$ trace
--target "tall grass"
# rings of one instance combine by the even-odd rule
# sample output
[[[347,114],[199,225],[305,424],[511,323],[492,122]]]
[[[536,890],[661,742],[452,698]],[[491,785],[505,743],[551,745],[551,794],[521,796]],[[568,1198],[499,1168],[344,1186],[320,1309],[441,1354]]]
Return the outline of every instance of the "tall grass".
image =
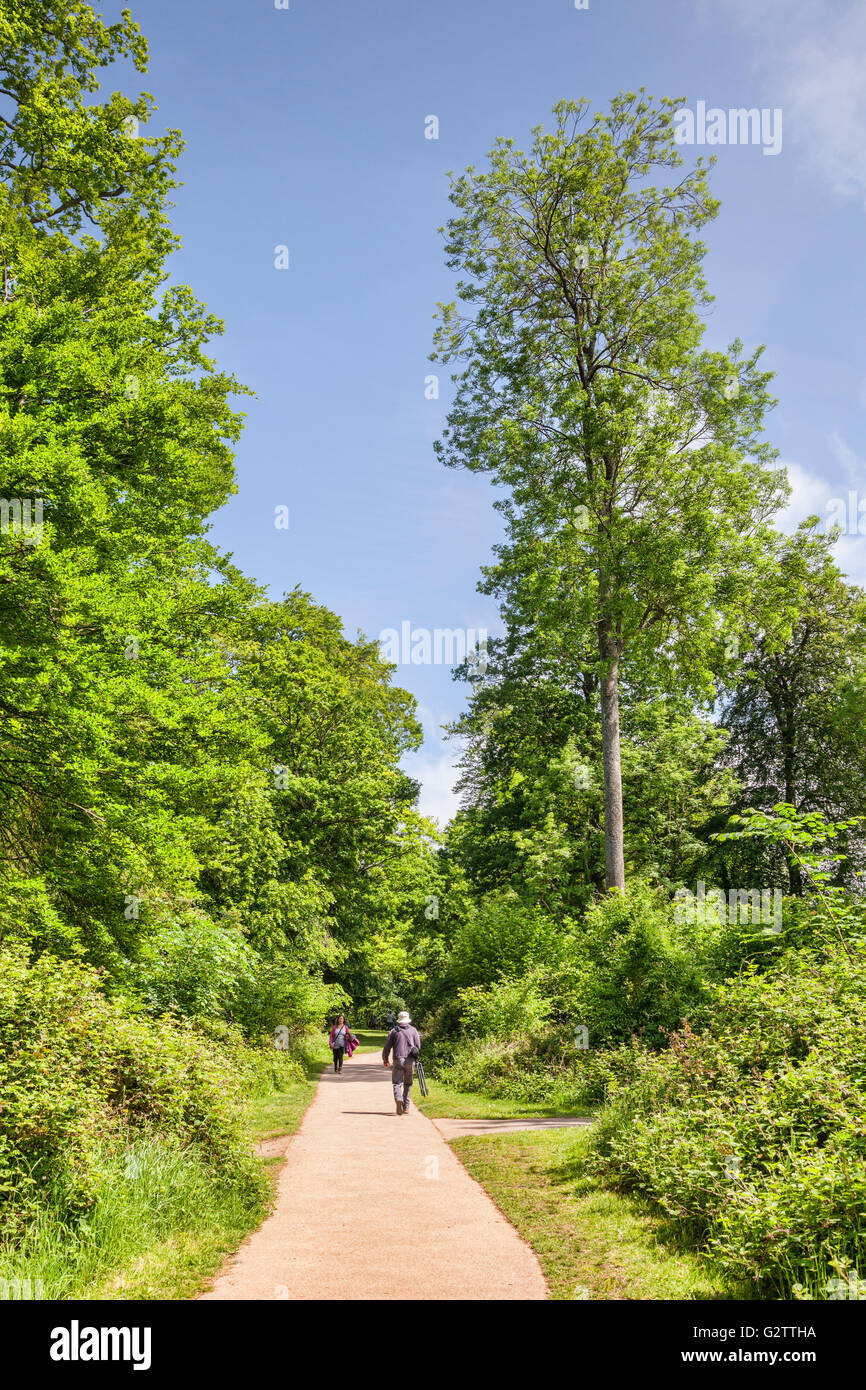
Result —
[[[149,1266],[159,1262],[159,1247],[166,1242],[176,1245],[181,1238],[194,1252],[201,1238],[209,1251],[232,1247],[264,1214],[268,1187],[267,1181],[225,1184],[217,1183],[192,1146],[183,1147],[148,1138],[139,1140],[121,1154],[103,1151],[96,1200],[88,1218],[72,1224],[63,1221],[50,1200],[41,1208],[14,1249],[0,1249],[0,1293],[27,1297],[28,1289],[46,1299],[119,1297],[182,1296],[180,1288],[148,1293]],[[183,1270],[175,1276],[183,1286]]]

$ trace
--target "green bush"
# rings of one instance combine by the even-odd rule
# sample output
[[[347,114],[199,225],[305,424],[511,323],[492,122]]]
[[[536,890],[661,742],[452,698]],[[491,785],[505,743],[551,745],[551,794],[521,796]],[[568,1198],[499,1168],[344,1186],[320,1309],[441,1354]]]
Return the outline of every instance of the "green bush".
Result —
[[[150,1012],[157,1015],[172,1010],[187,1015],[218,1017],[236,1013],[239,999],[254,988],[259,956],[237,928],[218,924],[203,911],[190,911],[180,920],[162,922],[142,935],[139,958],[130,970],[131,981]]]
[[[538,1031],[550,1014],[551,1004],[541,996],[539,975],[537,971],[520,978],[504,977],[491,986],[471,986],[459,991],[458,998],[466,1032],[472,1036],[496,1039],[510,1039]]]
[[[431,1068],[440,1080],[460,1090],[570,1109],[604,1099],[610,1086],[635,1077],[637,1043],[603,1051],[578,1049],[573,1033],[549,1022],[553,1004],[545,994],[545,976],[537,971],[519,979],[504,978],[488,988],[469,987],[458,994],[464,1031],[457,1037],[432,1039]]]
[[[76,930],[62,919],[52,902],[44,878],[7,874],[0,878],[0,947],[21,944],[34,956],[44,950],[65,957],[74,955],[79,948]]]
[[[582,926],[569,938],[566,965],[553,987],[570,1015],[572,1026],[581,1024],[588,1029],[591,1049],[626,1044],[635,1034],[652,1047],[664,1045],[664,1031],[675,1027],[694,1012],[705,993],[695,961],[683,941],[677,939],[671,905],[659,899],[657,892],[638,880],[623,893],[610,893],[588,908]]]
[[[245,978],[238,992],[236,1007],[236,1017],[248,1035],[273,1034],[279,1028],[293,1048],[300,1045],[311,1030],[320,1029],[325,1018],[335,1015],[346,1004],[345,991],[339,983],[325,983],[301,961],[296,960],[287,952],[275,952],[259,957],[252,979]]]
[[[560,949],[561,931],[556,922],[537,909],[527,907],[511,889],[484,896],[475,912],[469,914],[456,930],[448,971],[458,987],[490,985],[503,976],[517,977],[556,958]]]
[[[736,1277],[750,1277],[759,1289],[784,1298],[797,1293],[826,1298],[827,1283],[841,1268],[866,1271],[866,951],[862,946],[832,949],[823,961],[806,951],[789,952],[775,968],[762,974],[753,966],[728,984],[714,987],[699,1020],[699,1033],[686,1027],[672,1034],[668,1051],[639,1058],[636,1079],[620,1088],[595,1135],[598,1169],[620,1185],[645,1192],[692,1231]]]
[[[454,976],[490,973],[499,960],[498,978],[458,988],[452,1011],[439,1012],[446,1025],[460,1020],[457,1035],[445,1036],[445,1027],[435,1029],[433,1050],[440,1079],[459,1088],[571,1108],[604,1100],[612,1084],[634,1076],[640,1046],[664,1047],[667,1033],[700,1007],[706,996],[692,953],[693,943],[677,936],[672,906],[647,885],[637,882],[624,894],[609,894],[588,909],[582,924],[566,929],[521,907],[512,894],[486,898],[478,918],[460,934],[460,967],[451,966]],[[489,920],[497,930],[483,948],[478,933],[481,922]],[[577,1028],[588,1030],[588,1049],[578,1047]],[[506,960],[520,964],[506,971]],[[536,948],[542,959],[531,964]]]
[[[45,955],[29,964],[24,947],[0,951],[0,1234],[6,1238],[18,1236],[41,1207],[51,1206],[61,1220],[77,1221],[92,1210],[107,1156],[127,1149],[137,1138],[156,1137],[194,1150],[215,1181],[232,1181],[241,1191],[258,1192],[262,1180],[245,1131],[245,1092],[259,1064],[236,1032],[217,1043],[197,1032],[193,1024],[132,1014],[123,1001],[103,996],[98,973],[87,967]]]

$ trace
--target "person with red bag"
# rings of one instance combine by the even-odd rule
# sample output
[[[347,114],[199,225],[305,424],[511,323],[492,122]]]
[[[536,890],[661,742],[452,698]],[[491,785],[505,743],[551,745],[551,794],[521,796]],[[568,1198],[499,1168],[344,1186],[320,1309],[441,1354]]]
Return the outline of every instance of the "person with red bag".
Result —
[[[351,1040],[357,1045],[357,1039],[353,1040],[351,1032],[342,1013],[337,1018],[329,1033],[329,1042],[333,1055],[335,1073],[341,1073],[345,1053],[351,1054],[349,1047]]]

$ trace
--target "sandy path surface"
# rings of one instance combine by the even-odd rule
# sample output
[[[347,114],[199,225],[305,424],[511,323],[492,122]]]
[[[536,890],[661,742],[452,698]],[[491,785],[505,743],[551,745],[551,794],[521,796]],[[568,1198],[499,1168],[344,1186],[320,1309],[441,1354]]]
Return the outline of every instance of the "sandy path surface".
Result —
[[[463,1168],[433,1123],[415,1109],[407,1116],[396,1116],[390,1079],[378,1053],[356,1055],[339,1075],[326,1072],[297,1135],[291,1141],[278,1182],[275,1211],[241,1248],[231,1265],[216,1280],[205,1300],[339,1299],[542,1300],[549,1295],[535,1254]]]

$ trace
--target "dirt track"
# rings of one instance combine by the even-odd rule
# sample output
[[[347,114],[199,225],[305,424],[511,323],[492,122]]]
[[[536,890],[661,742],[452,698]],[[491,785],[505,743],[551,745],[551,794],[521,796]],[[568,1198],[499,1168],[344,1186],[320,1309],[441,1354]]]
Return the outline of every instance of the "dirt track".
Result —
[[[377,1053],[354,1056],[339,1076],[326,1072],[298,1133],[288,1146],[286,1162],[279,1177],[275,1210],[203,1297],[209,1300],[338,1299],[541,1300],[549,1296],[536,1256],[461,1165],[433,1123],[414,1109],[407,1117],[396,1116],[388,1071]]]

